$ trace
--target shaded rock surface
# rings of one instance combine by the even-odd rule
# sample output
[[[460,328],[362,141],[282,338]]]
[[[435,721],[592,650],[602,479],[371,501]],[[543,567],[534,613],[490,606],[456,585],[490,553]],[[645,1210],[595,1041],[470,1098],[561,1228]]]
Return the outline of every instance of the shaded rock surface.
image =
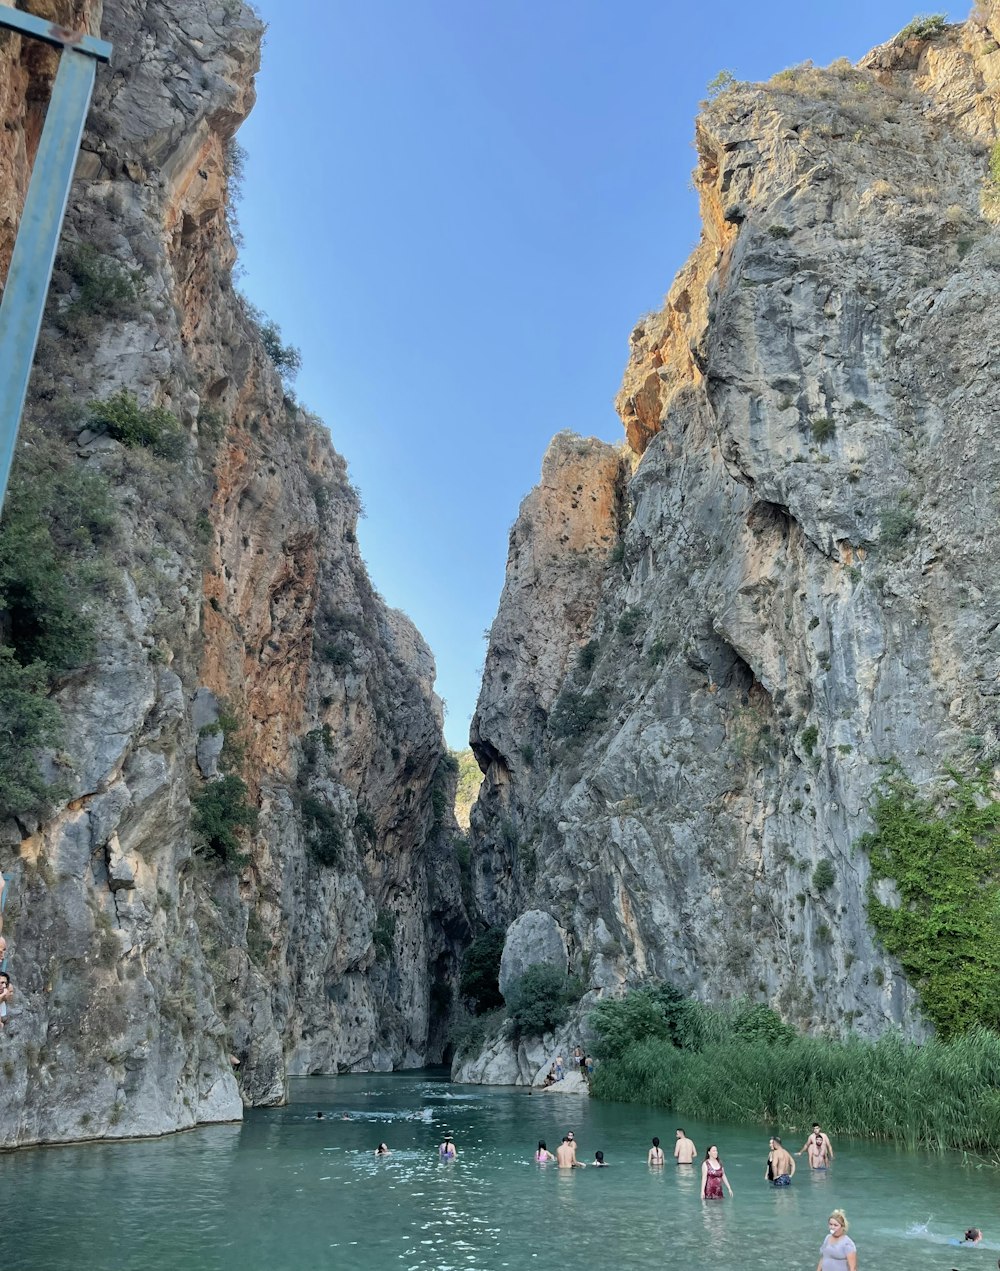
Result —
[[[44,15],[114,42],[114,65],[100,74],[36,365],[19,454],[38,448],[107,482],[118,521],[101,593],[88,602],[98,636],[93,658],[56,685],[65,730],[47,769],[66,793],[52,814],[6,821],[0,834],[0,865],[14,877],[5,922],[18,998],[1,1046],[6,1085],[0,1107],[0,1144],[152,1134],[240,1116],[242,1105],[281,1101],[288,1074],[415,1065],[442,1059],[459,951],[469,934],[447,808],[455,785],[445,755],[431,653],[405,616],[388,609],[371,586],[355,540],[358,500],[325,429],[297,405],[282,383],[253,312],[232,288],[235,253],[227,217],[235,131],[252,105],[262,26],[247,8],[205,0],[47,4]],[[55,58],[14,36],[0,47],[0,94],[8,127],[0,137],[0,267],[6,269]],[[240,772],[259,823],[224,869],[192,828],[192,803],[223,770]],[[171,459],[121,443],[93,423],[87,404],[124,388],[178,420],[184,445]]]
[[[868,860],[856,849],[883,766],[892,760],[923,787],[950,765],[998,759],[999,597],[993,547],[1000,504],[996,360],[1000,349],[1000,194],[988,168],[1000,111],[1000,5],[931,39],[888,43],[856,66],[798,67],[762,85],[733,85],[705,107],[696,129],[703,236],[658,313],[636,326],[618,405],[631,451],[615,465],[605,448],[560,434],[512,532],[507,576],[471,737],[486,777],[471,818],[477,897],[490,921],[508,926],[542,910],[565,932],[571,968],[591,990],[607,994],[656,976],[711,1002],[746,993],[808,1031],[925,1034],[912,987],[878,945],[865,917]],[[484,1060],[463,1065],[467,1080],[529,1075],[519,1056],[492,1047]],[[585,570],[587,603],[579,607],[536,597],[547,577],[572,579]],[[558,529],[558,517],[600,507],[621,509],[586,527],[589,555]]]

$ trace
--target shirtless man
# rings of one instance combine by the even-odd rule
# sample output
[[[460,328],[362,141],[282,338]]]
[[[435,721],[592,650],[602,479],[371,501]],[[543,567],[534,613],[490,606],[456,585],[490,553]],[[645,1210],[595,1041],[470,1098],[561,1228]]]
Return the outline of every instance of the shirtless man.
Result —
[[[822,1170],[827,1168],[834,1158],[834,1154],[831,1143],[828,1137],[821,1129],[819,1123],[814,1123],[810,1134],[803,1147],[796,1155],[801,1155],[807,1151],[810,1167],[815,1170]]]
[[[775,1136],[769,1140],[770,1151],[767,1160],[765,1175],[766,1179],[776,1187],[789,1186],[795,1172],[796,1164],[790,1153],[783,1147],[781,1139]]]
[[[585,1168],[584,1164],[576,1160],[576,1143],[572,1135],[566,1135],[557,1149],[556,1156],[559,1167],[564,1168]]]
[[[685,1131],[679,1127],[676,1131],[676,1142],[674,1152],[675,1161],[679,1165],[691,1165],[697,1153],[696,1147],[693,1141],[685,1135]]]

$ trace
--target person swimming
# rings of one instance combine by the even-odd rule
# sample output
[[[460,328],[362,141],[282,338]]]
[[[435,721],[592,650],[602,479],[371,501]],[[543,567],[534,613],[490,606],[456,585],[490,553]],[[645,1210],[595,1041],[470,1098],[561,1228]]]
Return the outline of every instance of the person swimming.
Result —
[[[385,1142],[380,1142],[374,1153],[374,1155],[378,1157],[391,1155],[391,1151]]]
[[[595,1152],[595,1158],[592,1164],[595,1167],[607,1167],[607,1163],[604,1159],[604,1155],[603,1151],[599,1150]]]

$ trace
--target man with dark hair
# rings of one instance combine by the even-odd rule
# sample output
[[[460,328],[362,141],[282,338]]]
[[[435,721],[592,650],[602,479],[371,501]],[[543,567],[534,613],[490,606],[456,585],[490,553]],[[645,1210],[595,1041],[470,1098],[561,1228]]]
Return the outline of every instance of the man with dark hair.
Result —
[[[774,1135],[769,1141],[770,1150],[768,1155],[765,1176],[775,1187],[782,1187],[789,1186],[796,1167],[795,1162],[790,1153],[783,1147],[781,1139]]]
[[[675,1162],[679,1165],[691,1165],[697,1154],[696,1146],[692,1140],[687,1137],[684,1128],[676,1128],[676,1140],[674,1152]]]

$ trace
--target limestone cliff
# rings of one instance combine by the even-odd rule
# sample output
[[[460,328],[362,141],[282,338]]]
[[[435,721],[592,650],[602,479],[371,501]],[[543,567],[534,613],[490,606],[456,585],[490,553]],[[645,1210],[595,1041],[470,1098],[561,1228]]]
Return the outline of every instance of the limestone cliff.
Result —
[[[549,915],[573,968],[594,994],[656,975],[712,1001],[744,992],[808,1029],[923,1032],[911,985],[877,944],[865,917],[867,858],[854,848],[885,762],[894,759],[919,785],[932,782],[947,764],[997,756],[1000,679],[1000,585],[993,557],[1000,495],[996,361],[1000,348],[1000,6],[994,0],[966,24],[888,43],[855,66],[795,67],[764,85],[732,84],[706,105],[696,130],[703,236],[661,310],[636,327],[618,405],[636,467],[623,501],[609,452],[559,437],[512,533],[506,586],[492,636],[472,740],[487,776],[472,820],[478,896],[490,920],[507,925],[524,913]],[[585,578],[586,606],[543,600],[525,584],[527,546],[551,579]],[[558,509],[617,505],[627,523],[611,543],[615,515],[587,524],[588,557],[555,523]],[[581,458],[573,469],[552,462],[576,446]],[[512,927],[505,958],[522,938],[522,924]]]
[[[52,694],[64,721],[47,763],[48,804],[2,821],[0,864],[12,878],[5,926],[18,998],[2,1046],[1,1144],[159,1132],[240,1115],[242,1104],[281,1101],[287,1074],[412,1065],[441,1058],[458,949],[468,933],[448,808],[454,776],[446,757],[431,654],[411,624],[373,592],[354,537],[359,503],[325,429],[295,403],[278,375],[288,351],[232,288],[233,244],[227,217],[234,134],[251,107],[263,27],[242,4],[207,0],[39,0],[31,10],[114,42],[114,65],[100,73],[32,386],[4,533],[62,533],[60,561],[79,560],[77,582],[52,565],[64,599],[83,578],[77,620],[95,632],[88,656],[47,655]],[[0,137],[0,266],[6,267],[56,57],[10,36],[0,46],[0,94],[8,126]],[[0,636],[27,663],[52,619],[28,570],[0,565]],[[78,510],[64,500],[51,517],[30,518],[51,489],[87,491]],[[35,636],[16,615],[34,612]]]

